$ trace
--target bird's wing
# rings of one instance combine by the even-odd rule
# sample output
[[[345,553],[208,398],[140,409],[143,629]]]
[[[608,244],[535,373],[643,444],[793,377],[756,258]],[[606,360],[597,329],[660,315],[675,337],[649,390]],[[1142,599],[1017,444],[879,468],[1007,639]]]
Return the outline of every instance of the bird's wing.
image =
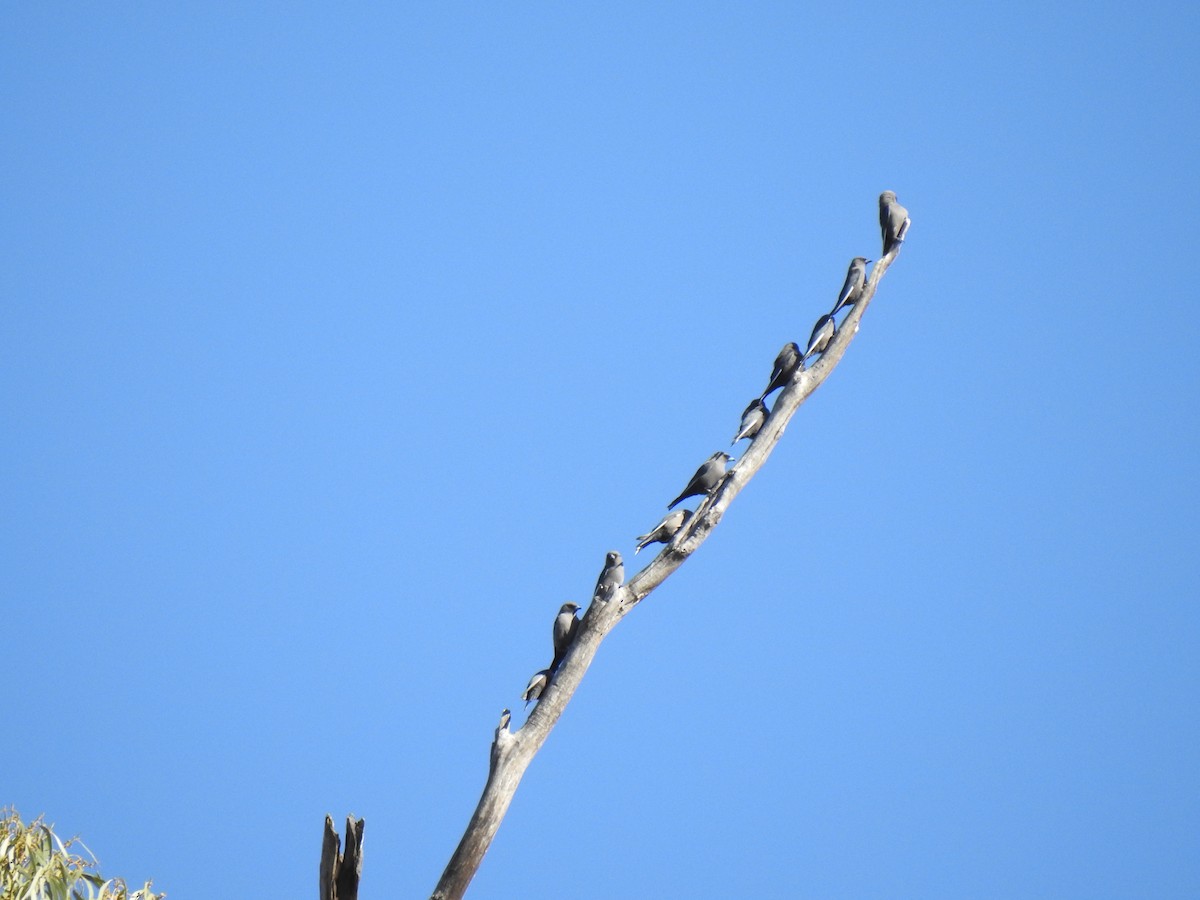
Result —
[[[842,306],[853,292],[855,287],[855,273],[853,268],[848,273],[846,279],[837,299],[835,306],[835,311]]]

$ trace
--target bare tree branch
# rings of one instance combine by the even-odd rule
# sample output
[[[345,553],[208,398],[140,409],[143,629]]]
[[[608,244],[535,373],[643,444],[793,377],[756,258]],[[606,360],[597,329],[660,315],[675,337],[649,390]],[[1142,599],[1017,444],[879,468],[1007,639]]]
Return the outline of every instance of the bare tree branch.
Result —
[[[767,460],[798,408],[825,380],[842,359],[881,280],[902,246],[898,244],[874,265],[858,299],[818,361],[809,369],[798,371],[778,396],[769,416],[741,458],[737,460],[714,491],[702,501],[692,517],[645,568],[630,579],[609,600],[594,598],[587,610],[565,657],[525,724],[515,732],[509,731],[506,709],[492,746],[490,771],[481,799],[430,900],[458,900],[463,896],[492,841],[525,772],[560,717],[597,653],[600,643],[630,611],[664,581],[704,542],[733,500]]]

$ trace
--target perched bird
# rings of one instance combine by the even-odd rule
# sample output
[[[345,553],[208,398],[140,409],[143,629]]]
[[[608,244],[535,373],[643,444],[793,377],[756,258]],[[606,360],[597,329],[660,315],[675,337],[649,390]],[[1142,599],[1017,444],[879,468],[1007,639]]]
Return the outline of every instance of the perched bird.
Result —
[[[524,700],[527,709],[530,703],[534,701],[539,700],[548,684],[551,674],[550,669],[543,669],[534,674],[531,678],[522,696]]]
[[[670,513],[648,533],[637,537],[638,544],[635,550],[635,556],[643,548],[652,543],[667,543],[688,521],[692,515],[692,511],[684,509]]]
[[[827,314],[818,319],[815,325],[805,352],[805,360],[813,356],[824,352],[835,335],[836,327],[832,314]]]
[[[554,657],[549,671],[556,671],[566,654],[575,635],[579,622],[575,615],[580,606],[572,602],[568,602],[563,604],[554,621],[552,633],[553,637]]]
[[[883,252],[885,256],[904,241],[908,229],[911,223],[907,210],[897,202],[896,194],[892,191],[884,191],[879,197],[879,215],[883,241]]]
[[[759,399],[763,399],[774,390],[788,384],[796,370],[803,364],[798,345],[794,342],[790,342],[783,347],[775,360],[769,384]]]
[[[838,296],[837,301],[830,315],[835,315],[844,307],[852,305],[858,300],[865,282],[866,274],[866,264],[871,261],[862,257],[855,257],[850,263],[844,284]]]
[[[624,579],[624,565],[620,554],[615,551],[611,551],[606,554],[605,563],[594,590],[593,599],[599,598],[603,600],[608,600],[622,584]]]
[[[769,412],[761,397],[753,400],[746,408],[742,414],[739,429],[730,444],[734,444],[745,438],[753,438],[759,431],[766,420]]]
[[[729,454],[721,451],[714,454],[700,466],[680,495],[668,505],[667,509],[672,509],[683,500],[690,497],[709,494],[720,482],[726,472],[726,465],[731,458]]]

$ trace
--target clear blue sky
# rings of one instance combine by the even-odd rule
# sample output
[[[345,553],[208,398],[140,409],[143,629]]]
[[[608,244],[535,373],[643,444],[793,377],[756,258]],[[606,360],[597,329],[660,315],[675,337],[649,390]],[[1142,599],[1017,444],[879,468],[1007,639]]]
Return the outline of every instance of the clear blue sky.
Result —
[[[782,342],[802,338],[832,302],[851,256],[878,256],[877,194],[894,188],[913,216],[911,235],[843,361],[700,552],[612,635],[525,781],[472,889],[485,898],[740,897],[1195,897],[1200,894],[1200,316],[1192,266],[1200,205],[1200,14],[1195,4],[657,5],[93,5],[21,4],[0,10],[2,298],[0,341],[0,656],[6,674],[0,800],[85,837],[109,874],[154,881],[174,897],[313,897],[324,814],[367,818],[363,898],[428,896],[479,797],[495,718],[550,655],[550,623],[561,602],[586,599],[607,549],[628,553],[705,456],[724,446]]]

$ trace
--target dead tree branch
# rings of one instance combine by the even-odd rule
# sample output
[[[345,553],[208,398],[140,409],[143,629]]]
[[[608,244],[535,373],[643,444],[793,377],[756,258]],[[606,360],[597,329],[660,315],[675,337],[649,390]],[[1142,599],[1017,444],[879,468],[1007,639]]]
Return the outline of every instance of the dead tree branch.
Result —
[[[358,886],[362,868],[362,843],[365,821],[361,819],[355,820],[352,816],[347,817],[346,830],[345,853],[341,853],[341,844],[332,819],[328,814],[325,820],[322,851],[319,870],[319,900],[357,900]]]
[[[543,745],[582,680],[606,635],[637,605],[675,571],[703,543],[721,519],[726,509],[769,457],[796,411],[838,365],[853,338],[882,278],[902,246],[898,242],[874,266],[850,312],[819,360],[811,368],[798,370],[777,398],[769,416],[741,458],[729,469],[721,483],[700,504],[693,515],[650,564],[620,587],[609,599],[594,598],[579,625],[569,650],[525,724],[514,733],[508,729],[508,710],[502,716],[492,747],[489,775],[479,803],[432,896],[432,900],[460,900],[489,848],[528,765]]]

